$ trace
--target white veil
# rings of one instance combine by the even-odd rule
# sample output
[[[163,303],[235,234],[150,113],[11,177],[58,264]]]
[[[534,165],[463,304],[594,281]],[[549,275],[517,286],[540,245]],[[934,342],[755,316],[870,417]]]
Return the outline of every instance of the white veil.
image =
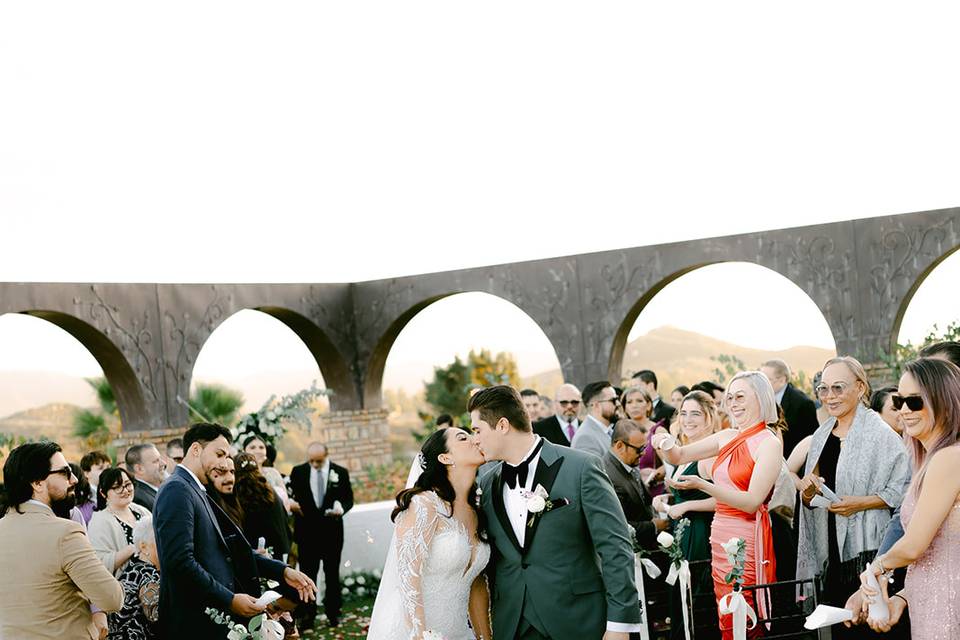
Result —
[[[396,533],[394,529],[389,546],[379,588],[371,616],[370,626],[368,631],[367,640],[406,640],[409,636],[402,607],[400,591],[396,546]],[[405,488],[411,488],[423,471],[420,462],[420,457],[418,454],[413,460]]]

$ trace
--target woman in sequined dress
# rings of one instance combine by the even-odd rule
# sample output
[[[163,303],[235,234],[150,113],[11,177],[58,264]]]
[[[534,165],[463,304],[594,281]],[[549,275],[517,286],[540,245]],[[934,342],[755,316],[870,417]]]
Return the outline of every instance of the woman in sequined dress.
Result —
[[[956,471],[960,466],[960,369],[946,361],[930,358],[922,358],[906,365],[894,402],[904,427],[904,439],[916,471],[900,511],[905,534],[891,549],[876,558],[869,568],[880,582],[891,613],[888,623],[868,619],[868,624],[877,631],[886,631],[899,620],[905,608],[910,607],[910,629],[913,640],[960,640],[960,475]],[[891,570],[908,565],[904,590],[888,598],[885,589]],[[866,584],[862,588],[865,600],[877,595]]]

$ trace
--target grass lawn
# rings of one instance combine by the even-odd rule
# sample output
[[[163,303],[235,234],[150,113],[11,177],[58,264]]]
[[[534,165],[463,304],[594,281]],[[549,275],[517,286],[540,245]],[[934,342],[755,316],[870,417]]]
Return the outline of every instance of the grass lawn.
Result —
[[[338,628],[329,628],[326,623],[326,616],[321,613],[318,617],[313,631],[301,635],[306,640],[338,640],[356,638],[366,638],[370,615],[373,607],[374,599],[369,598],[348,601],[344,606]]]

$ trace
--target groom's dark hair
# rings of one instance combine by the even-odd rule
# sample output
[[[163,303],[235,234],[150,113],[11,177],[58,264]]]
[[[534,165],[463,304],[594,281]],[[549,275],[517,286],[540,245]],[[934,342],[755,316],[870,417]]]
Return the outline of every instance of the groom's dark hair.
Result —
[[[502,417],[506,418],[512,428],[524,432],[530,432],[532,428],[529,418],[525,410],[519,393],[513,387],[506,385],[497,385],[481,389],[469,399],[467,408],[468,412],[478,411],[481,419],[493,427]]]

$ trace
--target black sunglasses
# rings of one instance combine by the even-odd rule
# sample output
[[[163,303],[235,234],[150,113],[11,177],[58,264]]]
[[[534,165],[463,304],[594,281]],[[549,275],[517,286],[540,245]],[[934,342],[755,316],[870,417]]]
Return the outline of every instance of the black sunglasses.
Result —
[[[565,406],[570,405],[577,406],[580,404],[580,400],[562,400],[558,402],[561,406]]]
[[[47,472],[47,477],[54,474],[59,474],[64,476],[68,480],[74,476],[72,469],[68,466],[57,469],[53,469]]]
[[[621,441],[625,446],[630,448],[634,450],[637,454],[642,455],[646,449],[646,445],[636,446],[629,443],[625,441]]]
[[[897,394],[892,394],[891,397],[892,404],[895,410],[899,411],[905,403],[910,411],[919,411],[923,408],[924,404],[922,397],[918,396],[901,396]]]

